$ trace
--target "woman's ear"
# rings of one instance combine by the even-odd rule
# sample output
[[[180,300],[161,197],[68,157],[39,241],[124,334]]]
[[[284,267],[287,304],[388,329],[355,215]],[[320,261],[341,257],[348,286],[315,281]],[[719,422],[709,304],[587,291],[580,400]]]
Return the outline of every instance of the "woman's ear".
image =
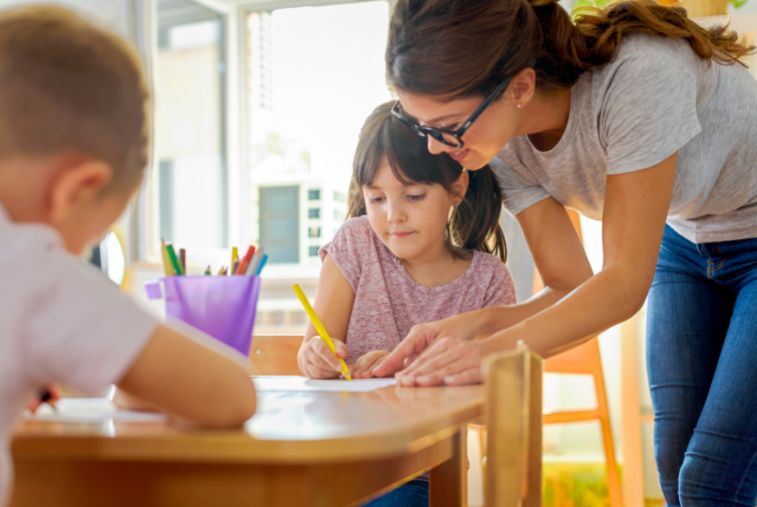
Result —
[[[463,170],[460,175],[458,179],[452,184],[451,188],[451,192],[454,196],[453,200],[457,203],[463,200],[466,194],[469,182],[469,173],[467,170]]]
[[[104,161],[92,159],[82,159],[77,157],[59,162],[61,166],[51,184],[49,190],[50,219],[53,224],[65,222],[95,200],[100,191],[111,181],[113,173],[111,166]]]
[[[509,95],[515,104],[526,105],[532,98],[535,92],[536,84],[536,76],[535,71],[531,68],[525,68],[513,78],[509,87]]]

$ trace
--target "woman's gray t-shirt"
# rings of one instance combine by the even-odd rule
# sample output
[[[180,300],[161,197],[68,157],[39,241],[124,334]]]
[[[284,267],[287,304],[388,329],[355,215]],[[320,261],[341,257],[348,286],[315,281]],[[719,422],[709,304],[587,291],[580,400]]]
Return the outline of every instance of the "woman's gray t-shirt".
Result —
[[[535,149],[526,135],[513,138],[491,163],[501,182],[505,207],[513,215],[550,196],[562,204],[594,219],[601,219],[604,201],[606,176],[650,168],[679,151],[674,188],[667,222],[678,233],[694,243],[734,240],[757,237],[757,81],[744,66],[702,62],[685,41],[643,34],[625,36],[614,61],[584,73],[572,88],[569,120],[562,138],[554,148],[545,152]]]

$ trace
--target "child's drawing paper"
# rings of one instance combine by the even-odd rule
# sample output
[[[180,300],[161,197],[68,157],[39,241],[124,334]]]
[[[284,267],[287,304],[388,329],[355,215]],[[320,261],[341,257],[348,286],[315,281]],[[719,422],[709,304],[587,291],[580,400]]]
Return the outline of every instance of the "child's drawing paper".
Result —
[[[25,419],[37,421],[75,423],[88,423],[97,424],[107,422],[117,422],[158,423],[167,421],[167,416],[161,413],[120,410],[109,400],[104,398],[64,398],[57,401],[55,411],[49,407],[44,405],[34,414],[26,410],[24,415]]]
[[[341,379],[337,380],[320,380],[310,379],[300,376],[256,376],[252,378],[255,386],[258,391],[280,391],[303,392],[368,392],[397,384],[395,378],[354,379],[350,381]]]

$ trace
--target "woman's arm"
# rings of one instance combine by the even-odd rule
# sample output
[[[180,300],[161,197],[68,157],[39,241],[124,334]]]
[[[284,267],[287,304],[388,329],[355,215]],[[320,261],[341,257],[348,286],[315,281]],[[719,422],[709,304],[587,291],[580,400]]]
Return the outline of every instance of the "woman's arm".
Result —
[[[344,342],[346,337],[355,297],[355,293],[347,280],[331,257],[327,254],[324,259],[319,278],[315,301],[313,306],[337,348],[337,353],[342,358],[346,358],[348,350]],[[325,343],[317,337],[317,333],[312,323],[309,321],[301,347],[298,353],[298,365],[302,373],[311,378],[334,378],[339,376],[341,372],[341,364]]]
[[[642,307],[652,281],[673,189],[678,153],[649,169],[607,177],[603,222],[604,265],[601,272],[591,277],[562,299],[553,295],[553,304],[513,326],[496,333],[486,340],[467,343],[451,338],[438,339],[407,368],[398,374],[404,385],[434,385],[442,382],[452,384],[480,382],[480,360],[487,354],[512,348],[521,339],[533,350],[545,357],[557,354],[633,316]],[[549,251],[555,249],[549,238],[537,229],[546,225],[523,219],[524,230],[538,267],[548,284],[565,278],[574,267],[566,266],[557,269],[545,260],[555,259]]]
[[[578,235],[565,208],[554,199],[550,198],[529,207],[517,216],[538,270],[542,277],[545,288],[523,303],[507,306],[494,306],[454,316],[438,321],[414,326],[408,335],[374,371],[375,376],[387,376],[392,374],[405,360],[421,353],[439,339],[450,337],[462,340],[471,340],[488,337],[500,331],[511,327],[555,304],[591,277],[593,273]]]

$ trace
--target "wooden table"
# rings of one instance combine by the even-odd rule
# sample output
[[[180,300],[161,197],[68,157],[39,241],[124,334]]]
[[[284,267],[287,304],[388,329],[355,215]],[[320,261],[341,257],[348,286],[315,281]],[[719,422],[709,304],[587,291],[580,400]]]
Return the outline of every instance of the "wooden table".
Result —
[[[391,387],[368,393],[310,393],[260,392],[258,411],[242,430],[226,431],[182,430],[168,424],[106,423],[102,425],[38,422],[19,422],[11,444],[17,475],[11,506],[57,507],[144,506],[342,506],[357,505],[430,469],[432,507],[467,505],[466,424],[482,417],[484,393],[481,386],[462,387],[420,388]]]

